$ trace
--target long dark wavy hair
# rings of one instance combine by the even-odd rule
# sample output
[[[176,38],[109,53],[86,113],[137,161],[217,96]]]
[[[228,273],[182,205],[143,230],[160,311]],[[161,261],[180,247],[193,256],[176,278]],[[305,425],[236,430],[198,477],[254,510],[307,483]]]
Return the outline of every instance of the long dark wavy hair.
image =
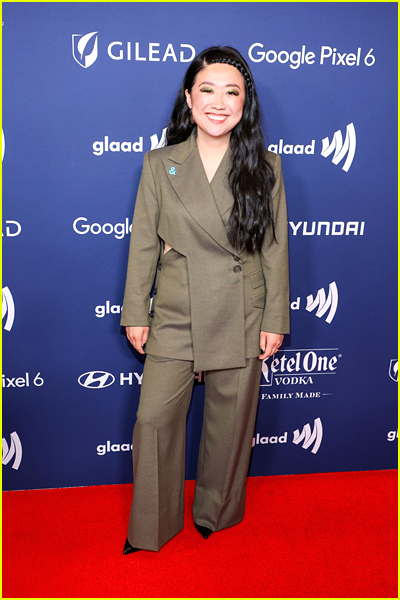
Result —
[[[254,254],[261,250],[267,229],[272,229],[271,240],[275,239],[274,223],[271,193],[275,180],[272,168],[266,158],[263,133],[261,127],[261,111],[252,74],[245,60],[237,50],[231,47],[214,46],[204,50],[195,57],[185,75],[176,99],[166,134],[166,145],[177,144],[186,140],[196,125],[190,118],[190,110],[186,101],[185,90],[191,91],[197,74],[207,66],[216,63],[223,63],[236,67],[243,76],[245,83],[245,98],[242,118],[232,131],[230,138],[230,147],[232,155],[232,164],[229,176],[229,183],[234,199],[234,204],[230,215],[227,232],[229,241],[234,248]]]

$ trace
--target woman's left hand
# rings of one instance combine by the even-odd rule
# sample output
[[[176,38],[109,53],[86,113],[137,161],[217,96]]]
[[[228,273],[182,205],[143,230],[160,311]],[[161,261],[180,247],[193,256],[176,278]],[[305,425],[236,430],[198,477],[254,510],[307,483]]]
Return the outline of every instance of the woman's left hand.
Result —
[[[264,360],[278,351],[283,341],[284,335],[282,334],[270,333],[262,331],[260,333],[260,347],[263,352],[259,357],[260,360]]]

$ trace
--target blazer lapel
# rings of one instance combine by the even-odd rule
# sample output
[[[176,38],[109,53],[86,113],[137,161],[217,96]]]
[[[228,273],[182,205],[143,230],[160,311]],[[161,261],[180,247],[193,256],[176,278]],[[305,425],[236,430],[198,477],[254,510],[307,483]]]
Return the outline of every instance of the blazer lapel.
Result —
[[[234,200],[229,186],[228,177],[231,164],[231,150],[228,148],[210,184],[214,199],[221,217],[229,210],[232,208]]]
[[[225,211],[232,205],[233,199],[225,183],[226,177],[223,172],[226,168],[220,169],[228,158],[225,154],[210,186],[198,150],[194,132],[189,139],[174,148],[168,158],[163,160],[167,175],[172,186],[183,204],[194,220],[220,245],[231,253],[237,252],[228,241],[225,227],[221,218],[221,210]],[[219,210],[216,203],[215,194],[218,198]]]

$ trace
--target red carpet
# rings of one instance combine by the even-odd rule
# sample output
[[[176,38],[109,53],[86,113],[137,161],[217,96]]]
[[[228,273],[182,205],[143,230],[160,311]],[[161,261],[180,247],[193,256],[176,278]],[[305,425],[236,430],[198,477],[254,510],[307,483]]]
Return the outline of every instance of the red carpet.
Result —
[[[193,526],[191,515],[194,481],[186,482],[186,509],[184,530],[157,553],[144,551],[126,556],[122,555],[131,497],[131,485],[10,492],[3,492],[3,597],[95,597],[99,598],[128,597],[144,598],[251,597],[289,598],[348,597],[397,597],[397,471],[375,471],[252,478],[248,480],[247,511],[244,521],[236,527],[213,534],[208,540],[203,540]]]

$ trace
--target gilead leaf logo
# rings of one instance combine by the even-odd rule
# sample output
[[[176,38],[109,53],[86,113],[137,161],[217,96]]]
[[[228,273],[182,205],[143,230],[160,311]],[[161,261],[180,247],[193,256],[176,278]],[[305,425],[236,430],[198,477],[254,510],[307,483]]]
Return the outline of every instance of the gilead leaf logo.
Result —
[[[392,380],[396,382],[398,382],[398,359],[392,359],[390,360],[389,371],[389,375]]]
[[[80,34],[72,34],[72,51],[75,61],[84,68],[90,67],[96,60],[98,56],[98,32],[92,32],[84,35]]]

